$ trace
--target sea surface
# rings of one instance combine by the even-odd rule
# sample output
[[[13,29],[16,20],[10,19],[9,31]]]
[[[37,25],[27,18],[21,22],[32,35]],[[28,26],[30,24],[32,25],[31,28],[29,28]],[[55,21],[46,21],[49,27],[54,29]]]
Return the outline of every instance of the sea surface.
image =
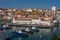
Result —
[[[59,27],[54,27],[53,29],[51,28],[39,28],[38,27],[39,31],[38,33],[30,34],[29,33],[28,38],[24,38],[18,37],[14,36],[16,37],[12,37],[10,36],[14,35],[13,34],[11,31],[7,30],[3,32],[0,32],[0,39],[3,40],[7,37],[9,37],[10,37],[12,38],[9,39],[11,40],[52,40],[53,34],[56,33],[59,38],[60,34],[60,24]],[[18,29],[26,29],[26,27],[14,26],[13,25],[13,30]]]

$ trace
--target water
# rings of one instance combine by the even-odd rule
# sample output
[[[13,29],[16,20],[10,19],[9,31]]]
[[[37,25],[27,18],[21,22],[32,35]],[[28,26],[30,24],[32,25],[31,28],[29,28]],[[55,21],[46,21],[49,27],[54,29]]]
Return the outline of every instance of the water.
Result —
[[[1,37],[5,38],[8,37],[8,36],[12,38],[10,38],[11,40],[52,40],[52,38],[55,31],[58,37],[60,36],[60,27],[58,27],[56,28],[55,26],[53,30],[49,28],[38,28],[40,31],[38,33],[34,33],[34,34],[29,34],[29,37],[27,38],[16,37],[16,36],[15,37],[11,37],[13,34],[11,31],[7,30],[7,31],[4,31],[4,33],[2,32],[2,33],[0,33],[0,39]],[[13,27],[13,30],[15,30],[15,29],[26,29],[26,27]],[[60,25],[59,25],[60,26]],[[4,34],[4,35],[3,34]],[[2,35],[2,36],[1,35]]]
[[[59,38],[60,36],[60,24],[58,28],[57,26],[56,33]]]
[[[51,40],[53,35],[53,30],[52,32],[50,28],[37,28],[41,31],[37,32],[39,33],[29,34],[29,37],[27,38],[16,37],[12,37],[11,40]],[[27,27],[22,28],[24,27],[14,27],[14,31],[16,29],[25,29]],[[8,36],[12,36],[12,33],[8,31],[6,31],[6,33]]]

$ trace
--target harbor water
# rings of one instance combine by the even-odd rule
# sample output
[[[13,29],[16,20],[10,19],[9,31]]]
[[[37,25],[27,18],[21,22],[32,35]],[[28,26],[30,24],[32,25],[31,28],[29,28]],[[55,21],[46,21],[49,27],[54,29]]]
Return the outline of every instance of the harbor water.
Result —
[[[50,28],[36,28],[39,29],[39,32],[36,33],[36,32],[33,34],[28,34],[28,36],[29,37],[25,38],[14,36],[11,35],[15,35],[10,31],[12,30],[8,30],[1,32],[0,33],[0,38],[3,39],[3,40],[7,37],[10,37],[10,40],[52,40],[52,38],[55,32],[59,38],[60,35],[60,24],[58,27]],[[12,28],[13,32],[15,30],[22,29],[26,29],[27,27],[14,26],[12,26],[13,30]],[[1,38],[1,37],[2,37],[3,38]]]
[[[10,38],[10,40],[52,40],[53,35],[54,31],[52,29],[48,28],[39,28],[38,27],[39,31],[37,34],[36,32],[33,34],[28,34],[28,37],[26,38],[17,37],[15,36]],[[12,36],[14,34],[10,31],[4,31],[5,35],[5,37]],[[26,27],[22,27],[18,26],[20,27],[16,26],[16,28],[14,25],[13,30],[18,29],[26,29]]]

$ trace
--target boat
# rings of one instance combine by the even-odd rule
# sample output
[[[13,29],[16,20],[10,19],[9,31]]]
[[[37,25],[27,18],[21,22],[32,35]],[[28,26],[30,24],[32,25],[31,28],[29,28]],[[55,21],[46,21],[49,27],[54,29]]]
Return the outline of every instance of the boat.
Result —
[[[24,32],[28,34],[33,34],[35,32],[39,32],[39,30],[35,27],[31,27],[31,29],[28,28],[24,29],[26,30],[22,29],[22,32]]]
[[[35,32],[39,32],[39,31],[36,27],[32,27],[31,31]]]
[[[28,34],[24,33],[20,30],[18,31],[13,31],[14,36],[20,37],[24,38],[22,37],[28,37]]]
[[[10,27],[4,24],[1,24],[2,30],[8,30],[13,28],[11,27]]]
[[[32,32],[29,28],[26,28],[25,32],[29,34],[33,34],[33,30]]]

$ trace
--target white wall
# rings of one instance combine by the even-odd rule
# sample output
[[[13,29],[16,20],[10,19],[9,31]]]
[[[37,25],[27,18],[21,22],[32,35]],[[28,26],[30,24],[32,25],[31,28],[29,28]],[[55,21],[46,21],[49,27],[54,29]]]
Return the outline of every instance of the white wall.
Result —
[[[36,19],[38,20],[32,20],[32,23],[30,24],[40,24],[40,20]]]
[[[30,24],[32,22],[30,21],[26,21],[20,20],[16,20],[16,23],[21,24]]]

